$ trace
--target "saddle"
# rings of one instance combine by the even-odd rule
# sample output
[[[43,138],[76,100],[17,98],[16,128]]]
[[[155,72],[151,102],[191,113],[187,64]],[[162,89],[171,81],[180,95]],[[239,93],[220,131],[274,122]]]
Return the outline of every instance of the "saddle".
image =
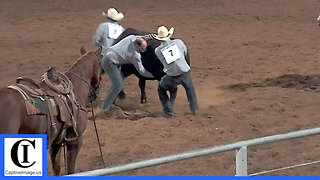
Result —
[[[71,82],[68,77],[58,71],[54,68],[50,68],[42,77],[41,83],[36,83],[33,79],[19,77],[14,84],[7,87],[18,91],[22,96],[25,102],[26,109],[28,115],[46,115],[49,123],[48,125],[52,132],[47,134],[53,137],[48,137],[49,140],[59,142],[63,140],[68,141],[72,141],[78,138],[76,118],[78,118],[80,106],[76,100],[73,90],[73,86]],[[63,126],[62,131],[58,134],[56,124],[58,122],[62,122]]]

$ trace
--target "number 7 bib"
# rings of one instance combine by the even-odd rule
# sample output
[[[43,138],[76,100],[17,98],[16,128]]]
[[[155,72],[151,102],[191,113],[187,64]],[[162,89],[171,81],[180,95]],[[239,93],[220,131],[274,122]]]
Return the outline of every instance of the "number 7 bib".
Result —
[[[162,49],[161,50],[162,53],[167,63],[169,64],[179,59],[180,59],[181,55],[181,54],[177,45],[175,44],[173,45],[171,45]]]

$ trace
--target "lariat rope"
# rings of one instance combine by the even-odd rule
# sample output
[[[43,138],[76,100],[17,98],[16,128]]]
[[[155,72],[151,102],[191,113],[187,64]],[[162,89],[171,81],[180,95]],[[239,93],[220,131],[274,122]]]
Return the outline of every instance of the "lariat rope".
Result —
[[[98,133],[96,123],[95,118],[93,119],[96,135],[99,147],[101,159],[102,162],[104,167],[106,167],[105,164],[102,151],[101,147],[101,143],[100,142]],[[91,107],[92,115],[94,118],[94,111],[92,107],[92,103],[91,101]]]

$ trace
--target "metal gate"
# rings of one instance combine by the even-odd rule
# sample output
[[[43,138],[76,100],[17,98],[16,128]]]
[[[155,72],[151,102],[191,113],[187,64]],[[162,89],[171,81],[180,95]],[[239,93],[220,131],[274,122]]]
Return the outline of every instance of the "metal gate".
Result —
[[[302,130],[288,133],[269,136],[233,143],[230,144],[217,146],[189,151],[181,153],[143,161],[126,164],[108,168],[99,169],[91,171],[84,172],[68,175],[71,176],[101,176],[113,174],[131,170],[139,169],[168,163],[184,160],[192,158],[224,152],[234,150],[236,150],[236,176],[248,176],[247,167],[247,148],[251,146],[255,146],[264,144],[286,140],[296,138],[320,134],[320,128],[313,128],[315,129]],[[316,161],[308,164],[320,163],[320,161]],[[262,173],[255,173],[250,175],[255,175],[264,174]]]

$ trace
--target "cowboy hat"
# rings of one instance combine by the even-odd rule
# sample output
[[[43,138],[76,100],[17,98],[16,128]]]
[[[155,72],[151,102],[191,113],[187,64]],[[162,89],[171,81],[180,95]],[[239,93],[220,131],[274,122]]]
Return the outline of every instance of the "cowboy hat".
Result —
[[[124,17],[123,13],[119,13],[115,8],[110,8],[106,11],[108,12],[104,11],[101,13],[103,14],[101,15],[106,16],[115,21],[119,21],[123,19]]]
[[[316,21],[316,22],[320,27],[320,14]]]
[[[168,29],[164,26],[160,26],[157,31],[157,34],[154,34],[154,38],[155,38],[161,41],[170,39],[173,34],[174,30],[174,29],[172,26],[168,32]]]

